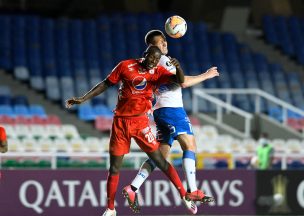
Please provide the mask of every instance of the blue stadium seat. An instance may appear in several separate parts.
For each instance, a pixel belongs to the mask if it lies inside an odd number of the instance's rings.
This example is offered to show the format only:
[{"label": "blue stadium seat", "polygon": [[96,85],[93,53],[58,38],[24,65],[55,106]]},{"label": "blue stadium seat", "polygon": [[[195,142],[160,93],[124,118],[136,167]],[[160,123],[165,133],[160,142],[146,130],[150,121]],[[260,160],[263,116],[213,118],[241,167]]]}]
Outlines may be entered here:
[{"label": "blue stadium seat", "polygon": [[267,42],[272,43],[270,44],[278,45],[279,43],[276,31],[274,25],[274,21],[272,16],[266,15],[262,17],[263,29],[264,30]]},{"label": "blue stadium seat", "polygon": [[15,114],[12,107],[9,105],[0,105],[0,115],[6,115],[10,117],[15,117]]},{"label": "blue stadium seat", "polygon": [[0,67],[6,70],[8,70],[12,69],[12,55],[11,51],[12,49],[11,36],[12,38],[11,31],[11,16],[5,15],[0,15],[0,29],[1,27],[0,36]]},{"label": "blue stadium seat", "polygon": [[46,118],[47,116],[43,106],[35,104],[35,105],[33,104],[29,106],[29,112],[31,116],[38,116],[42,118]]},{"label": "blue stadium seat", "polygon": [[14,112],[16,116],[18,116],[31,117],[31,115],[27,106],[23,105],[15,105],[14,108]]},{"label": "blue stadium seat", "polygon": [[101,104],[99,105],[97,105],[93,107],[94,112],[96,116],[100,116],[111,117],[113,116],[113,112],[106,106]]},{"label": "blue stadium seat", "polygon": [[278,121],[282,122],[283,120],[283,118],[282,113],[283,113],[281,108],[277,107],[270,107],[268,110],[269,116],[277,120]]},{"label": "blue stadium seat", "polygon": [[12,103],[12,105],[23,105],[28,106],[29,102],[28,104],[28,100],[26,96],[22,95],[18,95],[14,97]]},{"label": "blue stadium seat", "polygon": [[11,105],[12,101],[10,96],[8,95],[0,95],[0,105]]},{"label": "blue stadium seat", "polygon": [[4,95],[9,96],[11,95],[11,90],[9,86],[4,85],[0,85],[0,95]]},{"label": "blue stadium seat", "polygon": [[[47,19],[43,18],[42,20],[41,18],[41,39],[42,49],[41,56],[42,60],[43,76],[57,76],[57,75],[56,54],[59,54],[63,52],[64,52],[65,48],[64,46],[60,46],[56,47],[59,49],[56,49],[55,41],[58,42],[55,39],[54,28],[55,24],[53,19]],[[57,43],[64,44],[64,40],[60,41]],[[65,71],[61,71],[59,72],[63,72]],[[58,52],[56,53],[55,50]],[[61,55],[60,58],[62,57]]]},{"label": "blue stadium seat", "polygon": [[299,160],[293,160],[289,163],[287,163],[287,168],[290,169],[294,169],[292,170],[297,169],[302,169],[300,170],[304,169],[304,164]]},{"label": "blue stadium seat", "polygon": [[215,164],[215,168],[218,169],[227,169],[228,168],[228,164],[226,160],[218,160]]},{"label": "blue stadium seat", "polygon": [[47,76],[46,79],[46,94],[47,98],[53,101],[59,101],[61,97],[60,91],[60,87],[59,82],[57,77],[53,76]]},{"label": "blue stadium seat", "polygon": [[70,98],[75,96],[75,91],[74,80],[70,77],[61,77],[60,80],[61,97],[61,102],[63,106],[65,105],[65,101]]},{"label": "blue stadium seat", "polygon": [[95,114],[92,106],[88,104],[83,104],[85,105],[79,106],[78,111],[78,117],[82,120],[87,121],[91,121],[96,119],[96,115]]},{"label": "blue stadium seat", "polygon": [[102,99],[99,95],[99,97],[95,97],[91,100],[93,108],[94,107],[98,105],[104,105],[105,103],[105,101],[103,97]]}]

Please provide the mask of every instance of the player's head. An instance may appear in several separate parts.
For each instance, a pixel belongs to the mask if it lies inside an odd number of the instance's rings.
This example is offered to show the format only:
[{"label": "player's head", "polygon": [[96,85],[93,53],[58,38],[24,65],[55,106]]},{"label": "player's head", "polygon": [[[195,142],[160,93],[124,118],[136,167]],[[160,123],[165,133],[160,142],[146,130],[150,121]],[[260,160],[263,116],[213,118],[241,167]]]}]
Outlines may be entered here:
[{"label": "player's head", "polygon": [[151,45],[151,46],[148,47],[144,53],[144,57],[143,64],[147,69],[151,69],[157,66],[157,64],[158,64],[162,54],[161,50],[156,46]]},{"label": "player's head", "polygon": [[152,30],[148,32],[145,37],[145,42],[148,46],[151,45],[157,46],[161,51],[165,56],[168,52],[167,41],[165,36],[163,32],[159,30]]}]

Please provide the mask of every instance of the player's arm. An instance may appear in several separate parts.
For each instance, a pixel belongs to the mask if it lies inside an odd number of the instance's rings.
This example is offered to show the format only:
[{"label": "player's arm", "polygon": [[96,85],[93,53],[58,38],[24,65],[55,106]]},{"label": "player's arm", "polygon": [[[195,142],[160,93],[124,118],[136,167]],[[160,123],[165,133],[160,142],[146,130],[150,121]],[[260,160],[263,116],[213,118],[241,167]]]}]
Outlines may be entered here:
[{"label": "player's arm", "polygon": [[0,141],[0,152],[2,153],[6,153],[8,150],[7,140],[3,140],[5,141]]},{"label": "player's arm", "polygon": [[174,82],[178,83],[182,85],[184,83],[185,79],[184,73],[182,68],[181,67],[181,66],[177,59],[173,58],[169,60],[171,61],[171,62],[176,68],[176,72],[175,76],[171,76],[171,81]]},{"label": "player's arm", "polygon": [[205,72],[199,75],[195,76],[185,76],[185,78],[184,83],[181,84],[182,88],[185,88],[193,86],[206,80],[210,79],[214,77],[219,76],[219,72],[217,71],[217,67],[211,67]]},{"label": "player's arm", "polygon": [[89,100],[94,97],[102,93],[112,85],[112,83],[106,79],[96,85],[90,90],[81,97],[74,97],[67,100],[66,101],[66,106],[67,108],[71,108],[74,104],[81,104],[86,101]]}]

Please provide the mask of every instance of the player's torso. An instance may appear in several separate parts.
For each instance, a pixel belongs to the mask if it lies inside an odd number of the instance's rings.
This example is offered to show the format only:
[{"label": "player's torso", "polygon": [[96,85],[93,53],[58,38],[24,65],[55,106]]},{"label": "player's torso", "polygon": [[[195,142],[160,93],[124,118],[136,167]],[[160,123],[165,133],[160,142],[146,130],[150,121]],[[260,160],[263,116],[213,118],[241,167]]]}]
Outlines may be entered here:
[{"label": "player's torso", "polygon": [[141,66],[137,60],[128,60],[123,62],[122,68],[122,72],[120,75],[121,85],[119,89],[118,96],[118,102],[115,111],[115,116],[137,116],[145,114],[151,110],[152,106],[152,101],[153,91],[155,87],[155,82],[157,79],[157,75],[158,71],[157,68],[147,70]]},{"label": "player's torso", "polygon": [[[156,109],[166,107],[183,107],[182,95],[182,91],[180,85],[176,83],[169,83],[167,84],[163,84],[157,89],[155,93],[156,97],[156,104],[154,105],[154,109]],[[170,59],[167,56],[163,55],[160,60],[159,65],[160,65],[166,68],[166,69],[175,73],[175,69],[176,70],[175,66],[170,63]]]},{"label": "player's torso", "polygon": [[124,98],[126,97],[130,98],[131,97],[139,97],[143,96],[152,97],[152,95],[155,85],[154,87],[153,81],[155,81],[155,73],[157,73],[157,70],[155,69],[148,70],[144,68],[140,65],[138,61],[134,60],[127,60],[129,61],[125,61],[124,65],[125,69],[122,75],[122,83],[119,90],[119,96]]}]

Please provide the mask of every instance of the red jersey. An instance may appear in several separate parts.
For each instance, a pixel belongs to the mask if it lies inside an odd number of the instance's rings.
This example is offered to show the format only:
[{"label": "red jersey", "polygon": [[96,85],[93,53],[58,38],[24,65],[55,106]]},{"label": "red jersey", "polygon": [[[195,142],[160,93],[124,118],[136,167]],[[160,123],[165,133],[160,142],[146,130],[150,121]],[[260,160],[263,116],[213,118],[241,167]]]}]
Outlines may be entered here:
[{"label": "red jersey", "polygon": [[6,139],[6,133],[4,128],[0,126],[0,141],[6,141],[7,137]]},{"label": "red jersey", "polygon": [[145,68],[140,64],[143,59],[132,59],[130,60],[126,60],[119,63],[108,76],[107,79],[109,81],[113,84],[117,84],[120,80],[122,82],[118,94],[118,102],[116,106],[115,112],[115,116],[138,116],[147,113],[152,107],[153,91],[161,84],[169,82],[169,77],[174,75],[171,73],[162,66],[158,66],[154,68],[149,70]]}]

